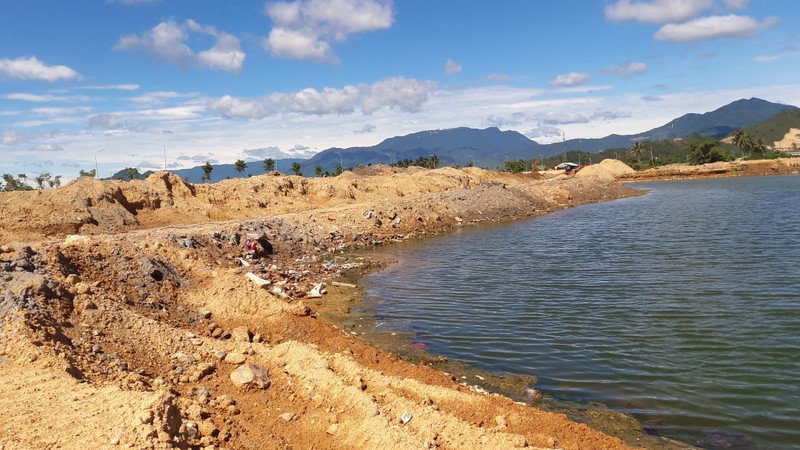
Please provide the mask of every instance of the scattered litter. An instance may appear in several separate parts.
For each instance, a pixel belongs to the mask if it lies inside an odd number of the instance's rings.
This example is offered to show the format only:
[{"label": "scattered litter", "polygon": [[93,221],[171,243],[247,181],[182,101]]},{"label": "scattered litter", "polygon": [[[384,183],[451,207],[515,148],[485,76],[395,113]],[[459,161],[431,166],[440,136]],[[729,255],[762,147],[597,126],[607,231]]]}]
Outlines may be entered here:
[{"label": "scattered litter", "polygon": [[248,279],[249,279],[255,283],[258,287],[263,288],[267,288],[271,283],[271,281],[267,280],[266,280],[251,272],[248,272],[246,275]]},{"label": "scattered litter", "polygon": [[358,285],[347,283],[334,281],[331,285],[341,287],[356,288],[357,286]]},{"label": "scattered litter", "polygon": [[250,267],[251,265],[249,262],[242,258],[239,258],[239,260],[240,264],[244,267]]},{"label": "scattered litter", "polygon": [[371,211],[366,211],[363,213],[363,217],[368,220],[372,218],[373,216],[373,211],[369,210]]},{"label": "scattered litter", "polygon": [[325,288],[325,284],[326,283],[322,282],[317,284],[307,293],[307,297],[312,298],[319,298],[323,296],[323,294],[327,294],[327,290]]},{"label": "scattered litter", "polygon": [[401,420],[403,424],[407,424],[412,418],[412,416],[410,412],[406,411],[404,411],[401,416]]}]

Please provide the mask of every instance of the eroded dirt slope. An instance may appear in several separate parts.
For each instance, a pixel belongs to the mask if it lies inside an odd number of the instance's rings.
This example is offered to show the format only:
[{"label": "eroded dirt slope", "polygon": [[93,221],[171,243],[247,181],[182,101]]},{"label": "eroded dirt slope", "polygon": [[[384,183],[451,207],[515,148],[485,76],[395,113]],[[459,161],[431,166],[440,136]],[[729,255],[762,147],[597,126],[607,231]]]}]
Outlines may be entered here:
[{"label": "eroded dirt slope", "polygon": [[[319,317],[319,311],[357,294],[350,284],[333,284],[379,264],[346,251],[481,222],[531,216],[580,203],[599,201],[635,194],[617,183],[597,177],[541,181],[529,175],[496,174],[478,169],[396,170],[375,167],[371,172],[317,180],[280,176],[267,176],[194,186],[164,172],[134,183],[81,180],[59,190],[0,194],[2,250],[0,262],[0,410],[4,411],[0,439],[2,449],[55,448],[359,449],[400,448],[627,448],[627,444],[584,425],[477,388],[472,383],[423,365],[412,364],[369,345]],[[248,238],[259,239],[258,254],[251,258],[242,245]],[[641,434],[641,442],[652,448],[666,443]],[[324,282],[320,299],[309,293]]]}]

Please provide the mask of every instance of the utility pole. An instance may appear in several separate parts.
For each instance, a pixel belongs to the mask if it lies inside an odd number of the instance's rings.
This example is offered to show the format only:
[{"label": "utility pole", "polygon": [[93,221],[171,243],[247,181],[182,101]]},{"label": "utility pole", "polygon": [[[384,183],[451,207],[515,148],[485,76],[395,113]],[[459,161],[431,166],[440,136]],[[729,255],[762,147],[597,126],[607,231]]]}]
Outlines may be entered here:
[{"label": "utility pole", "polygon": [[104,151],[104,149],[100,149],[96,151],[95,156],[95,178],[98,179],[99,179],[99,173],[97,159],[97,154],[100,152]]}]

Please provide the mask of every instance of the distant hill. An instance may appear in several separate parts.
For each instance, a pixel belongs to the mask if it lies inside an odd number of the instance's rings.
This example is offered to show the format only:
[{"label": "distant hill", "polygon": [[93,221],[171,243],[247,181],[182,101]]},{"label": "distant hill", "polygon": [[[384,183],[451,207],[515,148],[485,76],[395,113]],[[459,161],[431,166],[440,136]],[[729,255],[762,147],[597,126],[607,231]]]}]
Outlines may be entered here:
[{"label": "distant hill", "polygon": [[[725,137],[737,129],[743,128],[764,122],[782,111],[800,111],[799,107],[770,102],[757,98],[738,100],[707,113],[700,114],[694,113],[686,114],[659,127],[633,135],[612,135],[598,139],[575,139],[569,140],[564,143],[558,143],[541,146],[539,151],[544,151],[545,156],[551,156],[567,150],[578,150],[590,152],[597,152],[612,148],[629,148],[636,140],[647,140],[656,141],[669,140],[697,135],[718,139]],[[769,143],[773,140],[764,139]],[[788,127],[783,132],[788,132]]]},{"label": "distant hill", "polygon": [[776,114],[765,121],[749,126],[742,128],[745,133],[755,139],[763,139],[769,146],[774,142],[782,139],[791,128],[800,128],[800,109],[786,109]]},{"label": "distant hill", "polygon": [[[308,159],[276,159],[276,170],[290,174],[293,162],[301,163],[301,173],[306,176],[314,176],[318,164],[325,171],[333,173],[340,163],[346,168],[372,164],[386,164],[406,159],[429,158],[434,155],[438,158],[439,164],[465,166],[469,164],[492,169],[502,167],[506,160],[529,159],[554,156],[564,152],[577,150],[594,153],[609,149],[628,148],[637,140],[664,141],[696,135],[720,139],[741,128],[750,135],[770,143],[783,137],[790,127],[800,127],[800,107],[769,102],[758,98],[738,100],[707,113],[688,113],[656,128],[632,135],[610,135],[602,138],[576,139],[542,145],[515,131],[502,131],[495,127],[483,129],[461,128],[422,131],[403,136],[388,138],[376,145],[367,147],[329,148]],[[248,161],[248,168],[242,173],[236,172],[233,164],[214,164],[211,181],[264,174],[263,161]],[[204,171],[199,167],[171,171],[192,182],[200,182]],[[113,178],[125,178],[124,171],[116,173]]]},{"label": "distant hill", "polygon": [[425,131],[389,138],[372,147],[333,148],[320,152],[303,164],[312,169],[319,164],[324,170],[333,171],[341,163],[346,167],[371,164],[386,164],[406,159],[414,160],[420,157],[436,156],[442,165],[454,165],[464,166],[473,162],[477,166],[495,168],[503,165],[505,159],[530,158],[539,144],[515,131],[502,131],[495,127],[483,129],[461,128]]}]

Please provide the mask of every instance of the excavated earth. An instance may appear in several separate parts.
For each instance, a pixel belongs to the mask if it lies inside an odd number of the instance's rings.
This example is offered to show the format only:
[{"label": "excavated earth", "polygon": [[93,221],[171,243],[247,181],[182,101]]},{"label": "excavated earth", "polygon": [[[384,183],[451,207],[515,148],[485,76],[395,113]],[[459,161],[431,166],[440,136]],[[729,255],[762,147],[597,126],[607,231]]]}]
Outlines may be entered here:
[{"label": "excavated earth", "polygon": [[[478,378],[434,369],[433,357],[410,361],[370,344],[342,323],[326,318],[344,314],[358,295],[358,275],[386,264],[358,250],[486,222],[531,217],[567,207],[640,194],[614,180],[621,163],[601,163],[583,176],[546,178],[533,174],[510,175],[475,168],[426,170],[371,167],[329,178],[308,179],[278,174],[194,185],[164,171],[133,182],[80,179],[56,190],[0,193],[0,412],[0,449],[98,448],[177,449],[500,449],[519,448],[608,449],[681,446],[646,434],[630,418],[606,413],[604,432],[535,406],[539,394],[501,396],[477,385]],[[254,254],[242,246],[250,239],[258,243]]]}]

